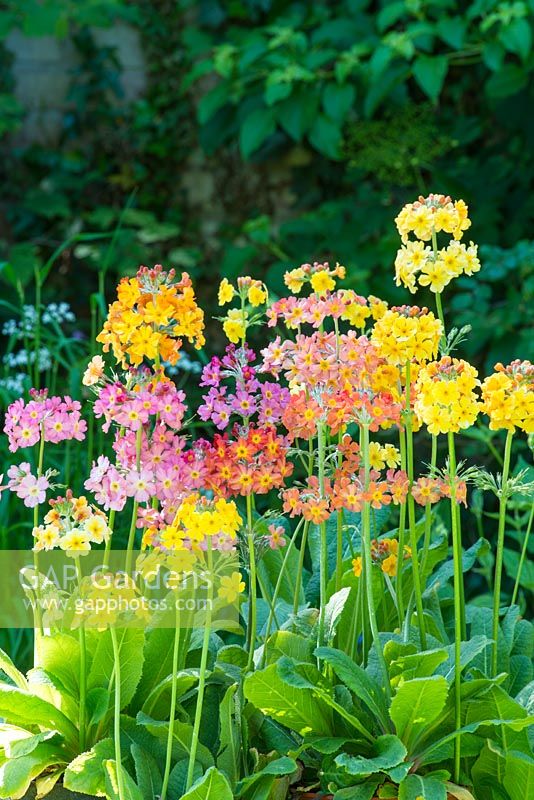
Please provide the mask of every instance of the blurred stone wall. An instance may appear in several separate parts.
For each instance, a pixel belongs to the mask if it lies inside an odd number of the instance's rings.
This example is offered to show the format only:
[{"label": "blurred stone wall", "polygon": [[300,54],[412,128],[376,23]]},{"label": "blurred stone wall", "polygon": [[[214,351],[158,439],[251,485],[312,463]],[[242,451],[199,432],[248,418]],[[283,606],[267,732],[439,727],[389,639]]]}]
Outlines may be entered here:
[{"label": "blurred stone wall", "polygon": [[[51,36],[29,37],[14,29],[4,43],[13,56],[12,72],[15,82],[15,93],[18,100],[26,111],[24,122],[14,138],[16,143],[25,145],[34,142],[53,144],[60,134],[63,114],[68,107],[67,96],[72,71],[77,62],[77,52],[68,38],[60,40]],[[145,64],[138,31],[122,22],[108,29],[94,29],[93,34],[97,44],[116,48],[117,57],[121,65],[121,82],[125,101],[134,99],[143,93],[146,83]]]}]

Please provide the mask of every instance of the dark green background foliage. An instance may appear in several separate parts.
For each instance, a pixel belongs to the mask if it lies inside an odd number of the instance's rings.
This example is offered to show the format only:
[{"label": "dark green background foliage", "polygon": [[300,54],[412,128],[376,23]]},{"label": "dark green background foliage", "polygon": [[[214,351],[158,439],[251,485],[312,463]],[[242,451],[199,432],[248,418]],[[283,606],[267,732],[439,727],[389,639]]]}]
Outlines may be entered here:
[{"label": "dark green background foliage", "polygon": [[[139,264],[160,262],[190,271],[197,283],[203,305],[212,312],[217,278],[248,273],[265,278],[277,292],[284,268],[313,260],[339,261],[348,267],[348,284],[363,294],[370,292],[406,303],[409,295],[393,285],[392,264],[399,241],[392,220],[403,203],[431,190],[466,199],[474,222],[468,236],[482,246],[483,273],[457,283],[452,304],[459,321],[475,323],[468,354],[487,370],[496,360],[530,355],[534,313],[534,250],[529,238],[534,203],[530,190],[534,175],[531,153],[534,135],[532,28],[534,1],[461,0],[339,0],[332,2],[277,0],[189,1],[127,0],[18,0],[4,4],[0,35],[19,27],[28,36],[70,37],[77,54],[59,141],[49,145],[18,145],[17,128],[24,114],[14,97],[10,59],[5,48],[1,51],[0,123],[3,179],[1,242],[4,258],[29,285],[35,265],[44,262],[57,245],[76,232],[116,232],[107,285]],[[46,291],[74,303],[80,316],[88,312],[81,304],[97,287],[96,272],[107,257],[109,241],[95,240],[66,247],[50,276]],[[120,64],[112,48],[96,46],[94,30],[124,21],[139,29],[146,61],[147,88],[143,97],[127,104],[121,96]],[[418,295],[420,305],[432,298]]]}]

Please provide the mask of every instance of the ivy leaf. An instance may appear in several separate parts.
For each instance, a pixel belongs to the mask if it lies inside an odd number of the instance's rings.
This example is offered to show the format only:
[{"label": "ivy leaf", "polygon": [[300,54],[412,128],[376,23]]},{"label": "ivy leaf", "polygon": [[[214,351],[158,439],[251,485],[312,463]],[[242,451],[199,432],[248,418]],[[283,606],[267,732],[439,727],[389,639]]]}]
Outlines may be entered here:
[{"label": "ivy leaf", "polygon": [[524,88],[527,83],[527,75],[524,69],[514,64],[507,64],[493,74],[486,83],[486,92],[490,98],[499,99],[511,96],[516,94]]},{"label": "ivy leaf", "polygon": [[245,159],[249,158],[275,130],[275,121],[273,113],[270,109],[264,108],[260,108],[251,112],[245,119],[241,127],[239,139],[240,149],[242,154]]},{"label": "ivy leaf", "polygon": [[448,68],[448,60],[446,56],[427,56],[421,55],[416,60],[413,67],[413,74],[415,79],[421,88],[434,103],[436,103],[444,83]]},{"label": "ivy leaf", "polygon": [[463,46],[467,23],[459,16],[457,17],[445,17],[439,20],[436,25],[437,32],[441,39],[454,48],[459,49]]}]

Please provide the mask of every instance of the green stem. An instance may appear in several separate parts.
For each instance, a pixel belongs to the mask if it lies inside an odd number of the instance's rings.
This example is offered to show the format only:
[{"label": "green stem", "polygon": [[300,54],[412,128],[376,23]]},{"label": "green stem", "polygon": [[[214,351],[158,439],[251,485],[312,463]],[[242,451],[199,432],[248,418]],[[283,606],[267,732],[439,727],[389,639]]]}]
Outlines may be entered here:
[{"label": "green stem", "polygon": [[304,567],[304,563],[310,522],[305,520],[300,550],[294,589],[293,613],[294,617],[298,614],[300,593],[302,582],[302,578]]},{"label": "green stem", "polygon": [[[420,571],[418,556],[418,548],[415,514],[415,503],[412,491],[414,479],[414,460],[411,403],[411,363],[407,360],[406,367],[406,428],[407,450],[407,469],[409,482],[408,503],[408,511],[410,535],[410,541],[414,588],[418,624],[422,649],[426,650],[426,635]],[[401,561],[405,554],[399,549],[398,557]]]},{"label": "green stem", "polygon": [[[326,524],[323,520],[319,525],[320,543],[320,609],[318,627],[318,646],[325,644],[324,639],[324,634],[325,618],[327,599],[328,573],[328,546],[326,532]],[[324,487],[325,473],[325,432],[323,423],[319,423],[317,427],[318,431],[318,469],[319,489],[321,498],[324,497],[325,485]]]},{"label": "green stem", "polygon": [[515,605],[519,588],[523,568],[528,549],[529,538],[531,531],[534,518],[534,502],[533,500],[530,513],[520,558],[513,592],[511,601],[511,605]]},{"label": "green stem", "polygon": [[504,544],[506,524],[506,511],[508,496],[508,483],[511,455],[512,441],[514,432],[513,428],[508,431],[505,444],[504,458],[501,485],[499,510],[498,533],[494,583],[492,634],[493,641],[492,648],[492,674],[496,676],[498,665],[498,644],[499,622]]},{"label": "green stem", "polygon": [[254,653],[257,631],[257,575],[256,566],[255,545],[252,522],[252,495],[248,494],[246,498],[247,514],[247,545],[249,557],[249,600],[248,623],[248,654],[247,671],[252,670],[254,663]]},{"label": "green stem", "polygon": [[114,527],[116,511],[113,509],[110,511],[108,524],[109,530],[109,534],[108,538],[106,542],[103,561],[103,566],[105,570],[109,567],[109,563],[111,547],[112,538]]},{"label": "green stem", "polygon": [[196,755],[198,745],[205,689],[207,662],[209,647],[209,643],[211,631],[212,599],[213,558],[211,544],[211,540],[208,536],[207,541],[207,558],[208,574],[210,577],[207,602],[206,607],[206,615],[199,673],[199,681],[194,723],[191,744],[185,791],[187,793],[191,787],[193,780]]},{"label": "green stem", "polygon": [[[36,611],[35,615],[36,619],[35,642],[35,651],[34,666],[39,666],[39,638],[44,635],[42,620],[41,597],[40,587],[39,564],[39,554],[34,549],[33,553],[34,567],[36,574]],[[44,446],[45,442],[43,426],[41,425],[37,466],[37,478],[42,477],[44,460]],[[38,528],[39,520],[39,506],[35,505],[33,512],[33,526]]]},{"label": "green stem", "polygon": [[[423,581],[425,578],[426,568],[428,557],[428,553],[431,541],[431,521],[432,519],[431,504],[427,503],[425,507],[425,525],[423,549],[422,564],[421,570]],[[432,443],[430,469],[431,476],[434,474],[437,458],[437,435],[432,434]]]},{"label": "green stem", "polygon": [[[374,598],[372,572],[371,543],[370,516],[370,501],[364,501],[362,511],[361,526],[362,560],[363,575],[366,588],[369,622],[378,660],[383,674],[384,686],[388,703],[391,692],[390,688],[389,675],[379,635]],[[363,454],[364,472],[364,489],[367,494],[370,478],[369,425],[361,425],[361,450]]]},{"label": "green stem", "polygon": [[[85,751],[86,733],[86,696],[87,688],[86,663],[87,659],[85,630],[83,618],[79,626],[80,669],[79,678],[80,687],[79,704],[79,747],[81,753]],[[75,559],[77,579],[80,592],[82,585],[82,573],[80,559],[78,555]]]},{"label": "green stem", "polygon": [[[404,562],[404,558],[399,555],[404,553],[405,543],[406,502],[400,505],[399,518],[398,541],[398,550],[399,556],[397,562],[396,587],[397,602],[399,617],[399,626],[402,627],[404,620],[403,572]],[[399,443],[401,459],[401,470],[406,471],[406,435],[405,430],[399,428]]]},{"label": "green stem", "polygon": [[116,769],[117,773],[118,794],[119,800],[125,800],[125,795],[123,781],[120,730],[121,694],[121,676],[120,655],[115,628],[110,625],[110,633],[112,642],[114,661],[114,738]]},{"label": "green stem", "polygon": [[165,767],[160,800],[166,800],[172,760],[172,756],[175,716],[177,700],[177,682],[178,660],[180,645],[180,617],[178,591],[175,596],[175,629],[172,668],[171,697],[169,723],[166,751]]},{"label": "green stem", "polygon": [[[336,513],[336,558],[335,589],[337,593],[341,589],[343,572],[343,509],[338,509]],[[339,450],[339,448],[342,442],[342,435],[340,430],[338,437],[337,467],[341,468],[342,456]]]},{"label": "green stem", "polygon": [[291,553],[295,545],[298,534],[304,519],[301,518],[286,549],[286,550],[280,571],[278,575],[274,590],[270,607],[270,611],[267,623],[265,638],[265,644],[262,662],[264,665],[266,656],[266,645],[269,638],[272,624],[275,617],[275,608],[287,567]]},{"label": "green stem", "polygon": [[38,390],[40,387],[39,356],[41,337],[41,293],[42,285],[38,267],[35,267],[35,305],[36,317],[34,339],[34,385]]},{"label": "green stem", "polygon": [[[454,606],[455,610],[454,675],[455,726],[458,731],[461,726],[461,646],[464,616],[462,602],[462,593],[461,588],[463,580],[461,535],[457,510],[456,489],[456,459],[454,439],[454,433],[448,432],[449,456],[449,474],[451,498],[451,516],[453,547],[454,577]],[[458,784],[460,773],[461,749],[461,736],[458,736],[455,741],[454,780]]]},{"label": "green stem", "polygon": [[[132,570],[133,552],[135,541],[135,537],[137,522],[137,515],[139,503],[134,498],[133,505],[131,522],[127,546],[126,563],[126,573],[130,574]],[[142,426],[137,430],[136,437],[136,469],[139,473],[141,465],[140,461],[142,438]]]}]

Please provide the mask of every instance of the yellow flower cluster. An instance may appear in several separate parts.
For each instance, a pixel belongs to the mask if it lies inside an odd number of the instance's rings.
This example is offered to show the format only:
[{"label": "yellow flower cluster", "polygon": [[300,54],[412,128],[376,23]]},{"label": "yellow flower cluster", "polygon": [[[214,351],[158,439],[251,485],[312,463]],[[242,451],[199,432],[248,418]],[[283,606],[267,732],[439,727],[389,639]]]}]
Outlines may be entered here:
[{"label": "yellow flower cluster", "polygon": [[161,535],[161,545],[168,550],[182,550],[188,542],[193,548],[209,537],[218,536],[233,540],[243,522],[234,501],[228,501],[222,497],[212,500],[195,493],[186,498],[179,506],[172,524],[164,529]]},{"label": "yellow flower cluster", "polygon": [[111,533],[104,513],[95,507],[90,505],[84,496],[76,497],[68,496],[52,501],[54,507],[45,515],[44,525],[34,527],[33,532],[35,543],[33,548],[35,551],[52,550],[58,547],[65,551],[68,556],[79,556],[86,555],[91,549],[91,543],[100,544],[108,539]]},{"label": "yellow flower cluster", "polygon": [[432,234],[442,231],[451,234],[458,240],[462,238],[463,232],[469,228],[471,223],[468,217],[468,208],[463,200],[454,201],[448,196],[431,194],[426,198],[420,196],[418,201],[405,205],[395,220],[396,225],[402,240],[405,245],[409,240],[409,235],[412,231],[416,238],[423,241],[428,241],[432,238]]},{"label": "yellow flower cluster", "polygon": [[327,262],[323,263],[315,262],[313,265],[309,264],[305,264],[295,269],[288,271],[284,274],[284,281],[289,290],[294,294],[299,294],[305,283],[310,283],[313,291],[318,294],[322,294],[333,291],[336,285],[336,278],[341,279],[345,277],[346,268],[338,263],[332,270]]},{"label": "yellow flower cluster", "polygon": [[147,622],[149,618],[148,610],[141,601],[141,594],[133,579],[123,572],[115,574],[109,573],[94,574],[91,578],[86,578],[82,587],[83,604],[76,607],[75,613],[79,622],[83,621],[85,626],[103,632],[107,627],[117,625],[120,619],[124,622],[129,617],[129,624],[135,618]]},{"label": "yellow flower cluster", "polygon": [[420,286],[428,286],[433,293],[440,293],[450,281],[462,274],[471,275],[480,270],[480,265],[477,246],[472,241],[468,247],[463,243],[452,240],[448,247],[438,251],[434,254],[430,247],[425,246],[423,242],[409,242],[398,251],[395,262],[396,286],[403,285],[413,293],[417,290],[417,281]]},{"label": "yellow flower cluster", "polygon": [[198,349],[205,345],[203,312],[198,306],[189,276],[185,272],[176,283],[174,270],[166,272],[158,264],[153,270],[142,266],[135,277],[122,279],[117,288],[118,299],[110,305],[108,318],[96,340],[102,343],[105,353],[111,348],[117,361],[124,366],[141,364],[145,358],[158,362],[160,357],[171,363],[176,363],[182,343],[180,337],[184,337]]},{"label": "yellow flower cluster", "polygon": [[392,444],[381,445],[377,442],[370,442],[369,449],[370,464],[371,468],[378,470],[383,470],[386,466],[389,468],[393,468],[400,464],[401,459],[399,450]]},{"label": "yellow flower cluster", "polygon": [[[382,572],[391,577],[395,576],[397,572],[398,554],[398,543],[397,539],[385,538],[380,540],[373,540],[371,543],[371,553],[372,563],[380,565]],[[353,572],[356,577],[360,577],[362,572],[362,558],[359,556],[352,560]],[[411,550],[408,546],[404,546],[404,559],[411,557]]]},{"label": "yellow flower cluster", "polygon": [[534,433],[534,365],[529,361],[516,360],[505,367],[500,363],[495,366],[495,372],[484,380],[482,387],[483,410],[490,418],[489,428],[493,430],[502,429],[513,430],[517,427],[528,434]]},{"label": "yellow flower cluster", "polygon": [[218,302],[221,307],[230,302],[237,296],[241,302],[240,308],[231,309],[223,320],[223,329],[230,342],[237,343],[245,339],[247,328],[262,316],[260,315],[253,316],[253,310],[266,303],[268,299],[268,291],[265,284],[248,276],[237,278],[237,290],[225,277],[221,282],[218,292]]},{"label": "yellow flower cluster", "polygon": [[430,363],[420,369],[416,384],[416,394],[414,409],[417,415],[426,426],[431,434],[456,432],[469,427],[474,423],[481,407],[475,392],[476,387],[480,385],[477,370],[464,360],[444,356],[439,361]]},{"label": "yellow flower cluster", "polygon": [[439,341],[443,331],[441,322],[426,308],[421,309],[416,306],[403,306],[392,308],[384,313],[382,317],[376,322],[373,330],[372,341],[378,348],[382,356],[391,364],[398,365],[413,361],[420,363],[434,359],[437,354]]}]

